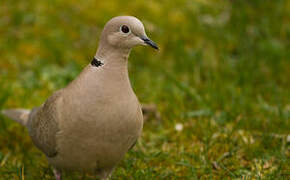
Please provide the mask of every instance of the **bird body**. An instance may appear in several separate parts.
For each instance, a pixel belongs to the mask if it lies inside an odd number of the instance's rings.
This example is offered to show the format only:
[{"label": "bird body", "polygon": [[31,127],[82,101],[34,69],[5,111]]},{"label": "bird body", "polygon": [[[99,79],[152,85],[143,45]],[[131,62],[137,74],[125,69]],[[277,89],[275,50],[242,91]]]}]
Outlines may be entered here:
[{"label": "bird body", "polygon": [[[56,93],[62,93],[55,99],[57,110],[60,115],[58,126],[60,130],[57,134],[57,140],[59,145],[57,147],[57,156],[49,158],[49,162],[59,169],[66,169],[77,170],[80,168],[83,170],[92,172],[98,169],[103,168],[111,169],[124,155],[134,143],[141,133],[143,121],[141,109],[138,100],[129,84],[129,80],[127,77],[117,76],[111,79],[104,78],[105,75],[111,76],[109,71],[100,67],[94,67],[90,65],[81,73],[81,75],[67,87]],[[97,107],[94,103],[98,102]],[[71,96],[72,92],[75,96]]]},{"label": "bird body", "polygon": [[143,118],[140,104],[131,86],[128,74],[128,58],[132,47],[139,44],[151,46],[157,48],[156,44],[147,37],[143,25],[137,18],[129,16],[122,16],[111,19],[105,26],[100,39],[98,50],[91,64],[87,65],[77,78],[71,82],[68,86],[55,92],[44,104],[29,111],[21,109],[3,110],[4,114],[20,123],[28,128],[29,134],[34,144],[46,155],[49,162],[56,170],[56,178],[60,180],[60,172],[63,170],[76,170],[84,172],[94,173],[103,179],[107,179],[110,175],[117,163],[122,159],[125,154],[135,143],[141,133],[143,125]]}]

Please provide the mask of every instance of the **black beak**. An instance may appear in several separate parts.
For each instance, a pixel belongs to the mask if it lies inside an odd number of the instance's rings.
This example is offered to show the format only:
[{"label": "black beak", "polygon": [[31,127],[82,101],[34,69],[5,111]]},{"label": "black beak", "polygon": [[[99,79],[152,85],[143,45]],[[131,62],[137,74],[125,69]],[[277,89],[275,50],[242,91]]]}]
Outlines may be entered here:
[{"label": "black beak", "polygon": [[141,38],[144,42],[153,48],[159,50],[159,49],[156,43],[149,39],[150,38],[144,37],[146,38]]}]

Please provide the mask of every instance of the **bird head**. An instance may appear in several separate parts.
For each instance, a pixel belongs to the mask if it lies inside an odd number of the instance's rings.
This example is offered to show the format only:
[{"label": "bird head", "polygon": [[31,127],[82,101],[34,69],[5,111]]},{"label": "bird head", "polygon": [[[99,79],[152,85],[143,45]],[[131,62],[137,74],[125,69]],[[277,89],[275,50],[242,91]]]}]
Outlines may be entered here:
[{"label": "bird head", "polygon": [[134,17],[130,16],[119,16],[113,18],[108,22],[107,23],[104,28],[101,37],[101,43],[105,43],[110,46],[117,48],[130,49],[137,45],[146,45],[150,46],[155,49],[158,49],[158,46],[151,40],[150,40],[146,34],[144,27],[141,21]]}]

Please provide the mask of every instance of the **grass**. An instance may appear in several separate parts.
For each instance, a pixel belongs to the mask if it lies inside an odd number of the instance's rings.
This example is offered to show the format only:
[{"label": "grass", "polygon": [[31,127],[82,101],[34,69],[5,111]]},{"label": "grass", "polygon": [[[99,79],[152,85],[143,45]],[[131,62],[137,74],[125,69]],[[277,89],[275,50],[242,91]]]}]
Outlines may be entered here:
[{"label": "grass", "polygon": [[[29,0],[25,1],[3,0],[0,5],[0,109],[19,107],[31,108],[39,105],[49,97],[53,91],[63,87],[76,77],[84,66],[89,63],[96,50],[99,35],[103,26],[111,17],[124,14],[138,16],[144,23],[149,37],[159,44],[161,49],[158,53],[148,48],[138,47],[131,52],[129,70],[131,81],[137,95],[142,103],[155,103],[161,115],[161,120],[151,118],[145,123],[142,137],[116,169],[111,179],[289,179],[290,173],[289,129],[290,103],[290,70],[290,40],[290,2],[285,0],[258,0],[254,1],[246,0],[225,1],[203,0],[190,1],[186,0],[137,1],[123,1],[119,0],[102,2],[88,1],[61,0],[43,1]],[[43,154],[34,147],[25,128],[0,115],[0,179],[53,179],[53,173]],[[76,179],[82,176],[77,173],[65,173],[65,179]],[[174,128],[178,124],[182,124],[183,128],[180,132]],[[87,180],[95,178],[86,176]]]}]

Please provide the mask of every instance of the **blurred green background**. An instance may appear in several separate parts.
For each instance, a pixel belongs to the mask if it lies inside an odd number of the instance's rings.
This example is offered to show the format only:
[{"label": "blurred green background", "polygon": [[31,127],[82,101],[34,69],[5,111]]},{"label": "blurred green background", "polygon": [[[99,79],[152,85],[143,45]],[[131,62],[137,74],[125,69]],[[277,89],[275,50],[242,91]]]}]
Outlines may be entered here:
[{"label": "blurred green background", "polygon": [[[132,51],[129,61],[129,74],[134,89],[141,102],[156,104],[162,119],[152,117],[145,122],[142,138],[115,170],[112,179],[239,179],[243,178],[258,179],[287,179],[290,175],[290,127],[289,123],[290,105],[290,0],[162,0],[158,1],[150,0],[145,1],[113,0],[102,1],[82,0],[56,0],[44,1],[28,0],[24,1],[12,0],[1,0],[0,8],[0,109],[20,107],[30,108],[38,106],[50,96],[52,92],[67,85],[91,60],[95,53],[102,28],[110,18],[120,15],[132,15],[138,17],[144,23],[148,36],[160,46],[160,52],[144,47],[137,47]],[[26,129],[14,122],[0,115],[0,179],[53,179],[53,173],[43,154],[33,146]],[[65,179],[78,179],[82,176],[77,173],[65,173]],[[85,179],[95,179],[86,175]],[[177,131],[176,126],[183,127]]]}]

